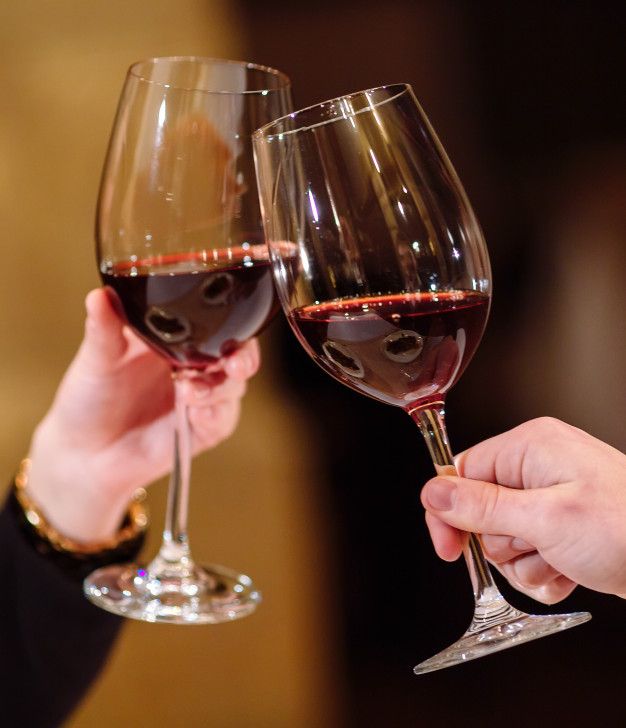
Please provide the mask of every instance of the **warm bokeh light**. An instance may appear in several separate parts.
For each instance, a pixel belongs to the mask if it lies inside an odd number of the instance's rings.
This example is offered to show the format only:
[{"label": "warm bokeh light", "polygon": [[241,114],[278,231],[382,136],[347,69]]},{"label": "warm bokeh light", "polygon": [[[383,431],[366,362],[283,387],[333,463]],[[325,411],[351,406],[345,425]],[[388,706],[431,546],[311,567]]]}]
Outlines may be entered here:
[{"label": "warm bokeh light", "polygon": [[[494,270],[494,303],[481,348],[450,397],[448,425],[455,450],[537,415],[557,415],[626,450],[624,378],[626,153],[624,93],[626,11],[615,3],[530,3],[321,0],[313,6],[277,0],[84,0],[4,2],[0,25],[0,225],[2,244],[0,332],[2,336],[0,470],[8,483],[82,335],[84,294],[99,283],[93,232],[97,192],[112,121],[127,67],[134,61],[155,55],[192,54],[244,59],[280,68],[292,78],[296,108],[380,83],[411,83],[463,182],[485,233]],[[265,596],[258,613],[242,621],[212,628],[129,623],[98,683],[69,723],[69,728],[161,725],[176,728],[387,728],[549,724],[618,725],[626,645],[623,600],[578,589],[563,607],[592,611],[594,620],[573,637],[565,634],[429,677],[413,677],[412,666],[462,634],[471,599],[463,566],[439,563],[423,527],[417,489],[433,472],[413,424],[392,408],[343,389],[301,356],[284,325],[277,321],[263,338],[264,371],[251,383],[236,436],[194,463],[190,531],[195,556],[251,573]],[[165,483],[158,483],[148,496],[155,528],[144,553],[155,553],[163,520]],[[525,610],[538,605],[512,594],[515,605]],[[423,630],[413,616],[420,603]]]},{"label": "warm bokeh light", "polygon": [[[0,118],[0,214],[3,245],[0,325],[6,343],[0,370],[3,409],[0,466],[7,482],[28,447],[30,433],[46,409],[82,334],[85,293],[99,283],[94,247],[94,213],[101,171],[117,101],[127,68],[133,61],[156,55],[194,54],[246,60],[246,45],[237,4],[220,1],[183,0],[173,5],[165,0],[96,3],[65,0],[51,4],[28,1],[6,5],[0,27],[0,86],[3,102]],[[334,725],[335,706],[331,697],[338,679],[330,646],[337,641],[324,590],[325,548],[319,543],[323,522],[314,495],[315,465],[295,434],[307,433],[306,421],[281,397],[268,365],[250,386],[241,427],[230,441],[195,461],[189,532],[197,559],[229,564],[254,575],[266,598],[258,613],[238,624],[182,628],[129,622],[101,678],[69,724],[74,728],[120,725],[219,726],[273,726]],[[165,482],[152,489],[149,499],[153,529],[144,553],[155,553],[163,521]]]}]

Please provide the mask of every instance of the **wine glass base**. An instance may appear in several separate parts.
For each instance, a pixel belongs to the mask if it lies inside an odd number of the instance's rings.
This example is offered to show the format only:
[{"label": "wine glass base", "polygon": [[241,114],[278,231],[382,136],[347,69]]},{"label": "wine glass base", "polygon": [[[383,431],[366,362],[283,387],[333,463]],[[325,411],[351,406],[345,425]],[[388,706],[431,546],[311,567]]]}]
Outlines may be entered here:
[{"label": "wine glass base", "polygon": [[507,621],[502,624],[477,631],[469,630],[456,642],[446,649],[414,667],[414,673],[419,675],[456,665],[539,638],[579,625],[591,619],[591,615],[587,611],[568,614],[544,615],[528,615],[521,613],[517,618]]},{"label": "wine glass base", "polygon": [[250,578],[220,566],[201,567],[194,565],[190,574],[181,575],[172,573],[156,577],[137,564],[125,564],[103,567],[94,572],[84,581],[84,593],[91,602],[108,611],[125,617],[151,622],[161,622],[177,624],[212,624],[230,621],[246,616],[254,611],[261,600],[261,595],[254,587]]}]

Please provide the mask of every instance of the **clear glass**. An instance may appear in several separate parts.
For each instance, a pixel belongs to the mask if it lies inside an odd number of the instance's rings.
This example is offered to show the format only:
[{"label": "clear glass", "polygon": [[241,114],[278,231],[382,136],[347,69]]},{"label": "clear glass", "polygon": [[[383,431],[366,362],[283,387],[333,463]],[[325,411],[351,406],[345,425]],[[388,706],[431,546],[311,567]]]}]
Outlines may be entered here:
[{"label": "clear glass", "polygon": [[[486,246],[479,226],[459,180],[409,85],[393,85],[356,93],[297,111],[254,132],[253,140],[261,207],[278,293],[293,331],[312,358],[329,374],[354,390],[403,409],[412,417],[424,437],[438,473],[456,473],[445,427],[445,397],[475,353],[487,321],[491,295],[491,273]],[[417,674],[444,668],[579,624],[591,618],[588,613],[542,616],[525,615],[508,604],[496,588],[478,538],[470,534],[465,552],[475,598],[475,612],[468,630],[456,643],[414,668]]]},{"label": "clear glass", "polygon": [[131,66],[124,84],[106,158],[98,202],[96,232],[98,264],[103,282],[112,288],[131,328],[171,364],[175,406],[174,453],[162,547],[149,565],[114,565],[99,569],[88,577],[83,588],[91,601],[109,611],[136,619],[184,624],[216,623],[244,616],[254,610],[261,597],[249,577],[220,566],[201,567],[192,560],[187,531],[192,436],[184,394],[186,383],[259,332],[277,309],[260,214],[251,143],[252,130],[291,111],[289,78],[276,70],[242,62],[194,57],[154,58]]}]

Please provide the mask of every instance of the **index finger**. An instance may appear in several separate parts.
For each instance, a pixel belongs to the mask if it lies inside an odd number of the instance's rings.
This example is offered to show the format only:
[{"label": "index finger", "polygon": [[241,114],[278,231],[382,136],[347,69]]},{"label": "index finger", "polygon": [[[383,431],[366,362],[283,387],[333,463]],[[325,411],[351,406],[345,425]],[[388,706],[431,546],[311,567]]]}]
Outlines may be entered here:
[{"label": "index finger", "polygon": [[551,417],[541,417],[524,423],[513,429],[479,443],[458,455],[455,460],[459,474],[466,478],[494,483],[514,488],[533,488],[550,486],[573,479],[576,475],[573,463],[579,462],[581,449],[589,446],[594,438],[581,430]]}]

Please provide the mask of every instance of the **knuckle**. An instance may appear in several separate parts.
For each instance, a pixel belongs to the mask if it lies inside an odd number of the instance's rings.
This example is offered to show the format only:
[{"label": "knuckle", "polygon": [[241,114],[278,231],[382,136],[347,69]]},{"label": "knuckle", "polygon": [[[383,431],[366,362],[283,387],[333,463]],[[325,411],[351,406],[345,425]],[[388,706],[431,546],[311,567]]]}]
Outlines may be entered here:
[{"label": "knuckle", "polygon": [[559,489],[558,486],[553,486],[542,493],[541,501],[537,500],[533,513],[533,522],[539,526],[541,531],[546,532],[574,528],[580,521],[586,510],[585,504],[581,498],[576,497],[571,492]]},{"label": "knuckle", "polygon": [[562,434],[568,427],[563,421],[551,416],[541,416],[525,423],[520,427],[538,439],[551,438],[556,435]]},{"label": "knuckle", "polygon": [[551,416],[540,416],[542,417],[536,418],[536,422],[543,428],[547,430],[561,429],[564,424],[561,420]]},{"label": "knuckle", "polygon": [[490,525],[493,521],[499,509],[500,494],[499,487],[483,487],[479,491],[480,495],[478,503],[477,517],[479,529],[488,530]]}]

